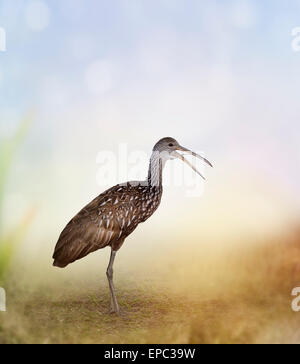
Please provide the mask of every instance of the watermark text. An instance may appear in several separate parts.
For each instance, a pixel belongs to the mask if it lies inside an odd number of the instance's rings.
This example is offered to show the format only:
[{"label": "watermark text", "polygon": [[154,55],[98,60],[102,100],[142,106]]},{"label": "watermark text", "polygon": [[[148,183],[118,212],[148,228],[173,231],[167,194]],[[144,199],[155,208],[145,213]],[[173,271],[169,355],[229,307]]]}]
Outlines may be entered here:
[{"label": "watermark text", "polygon": [[5,312],[6,310],[6,293],[4,289],[0,287],[0,312]]},{"label": "watermark text", "polygon": [[4,28],[0,27],[0,52],[6,52],[6,32]]},{"label": "watermark text", "polygon": [[300,287],[297,287],[293,289],[291,295],[295,297],[293,301],[292,302],[291,306],[293,311],[296,312],[300,312]]},{"label": "watermark text", "polygon": [[292,46],[292,50],[295,52],[300,52],[300,27],[295,27],[292,31],[291,35],[292,35],[293,38],[291,46]]},{"label": "watermark text", "polygon": [[[102,151],[98,153],[96,162],[99,166],[96,178],[98,185],[102,187],[109,187],[116,184],[129,181],[140,181],[142,185],[148,183],[147,176],[149,177],[149,168],[151,172],[148,153],[141,151],[129,151],[127,144],[120,144],[117,151]],[[187,197],[194,197],[201,196],[204,192],[204,180],[191,168],[184,163],[180,159],[171,157],[164,160],[163,154],[161,154],[162,164],[166,166],[163,173],[163,182],[164,186],[184,187],[186,192]],[[189,163],[196,167],[201,175],[205,174],[204,164],[200,162],[195,157],[189,156]],[[159,164],[155,165],[155,158],[152,162],[152,174],[156,177]],[[171,162],[172,159],[178,159]]]}]

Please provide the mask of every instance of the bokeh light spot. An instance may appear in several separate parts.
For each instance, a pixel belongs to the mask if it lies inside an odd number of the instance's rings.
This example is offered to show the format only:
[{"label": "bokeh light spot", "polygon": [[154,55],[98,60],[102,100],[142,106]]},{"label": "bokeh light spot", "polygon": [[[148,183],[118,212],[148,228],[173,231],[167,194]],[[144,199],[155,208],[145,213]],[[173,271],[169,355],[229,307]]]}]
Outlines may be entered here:
[{"label": "bokeh light spot", "polygon": [[100,60],[92,63],[87,67],[85,74],[85,83],[88,89],[91,93],[96,95],[103,94],[112,89],[113,85],[113,68],[110,62],[104,60]]},{"label": "bokeh light spot", "polygon": [[50,19],[50,13],[49,8],[46,3],[40,0],[33,0],[28,3],[28,4],[25,11],[25,21],[27,25],[31,30],[36,31],[42,31],[48,27]]}]

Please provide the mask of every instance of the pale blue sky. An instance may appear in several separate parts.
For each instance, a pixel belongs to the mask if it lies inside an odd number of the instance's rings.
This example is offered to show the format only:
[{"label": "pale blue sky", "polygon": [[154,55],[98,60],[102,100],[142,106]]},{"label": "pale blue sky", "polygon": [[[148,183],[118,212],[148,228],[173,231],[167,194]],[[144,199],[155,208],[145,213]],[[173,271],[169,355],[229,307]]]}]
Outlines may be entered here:
[{"label": "pale blue sky", "polygon": [[[29,28],[24,15],[30,0],[0,0],[0,25],[6,29],[8,53],[0,57],[2,77],[0,106],[4,108],[8,106],[24,108],[30,107],[40,90],[39,80],[44,74],[55,74],[78,87],[74,97],[88,97],[79,86],[81,74],[92,59],[106,58],[115,59],[122,64],[121,75],[122,81],[127,82],[133,78],[144,84],[149,81],[144,71],[135,67],[135,55],[142,45],[149,45],[152,39],[159,42],[158,47],[172,47],[174,58],[168,60],[173,71],[177,72],[195,65],[225,65],[243,73],[250,64],[258,67],[267,63],[270,68],[274,67],[281,72],[294,70],[298,79],[298,58],[291,54],[291,29],[300,24],[300,2],[296,0],[283,1],[277,0],[258,1],[252,0],[247,1],[159,0],[86,0],[44,0],[49,9],[49,26],[42,31],[36,33]],[[83,38],[81,44],[79,39],[77,45],[88,43],[89,52],[79,60],[74,58],[74,54],[70,50],[73,38],[74,48],[79,37]]]}]

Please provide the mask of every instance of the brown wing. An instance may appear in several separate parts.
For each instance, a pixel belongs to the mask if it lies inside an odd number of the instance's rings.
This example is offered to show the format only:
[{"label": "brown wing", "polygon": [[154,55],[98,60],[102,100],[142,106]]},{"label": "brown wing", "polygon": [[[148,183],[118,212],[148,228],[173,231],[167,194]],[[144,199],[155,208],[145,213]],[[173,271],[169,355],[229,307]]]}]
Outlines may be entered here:
[{"label": "brown wing", "polygon": [[137,226],[143,219],[143,211],[145,209],[142,195],[144,191],[140,188],[127,185],[123,187],[119,185],[101,194],[75,216],[66,227],[61,234],[57,243],[53,257],[55,266],[64,267],[73,262],[80,259],[93,252],[109,245],[116,250],[121,246],[124,240]]}]

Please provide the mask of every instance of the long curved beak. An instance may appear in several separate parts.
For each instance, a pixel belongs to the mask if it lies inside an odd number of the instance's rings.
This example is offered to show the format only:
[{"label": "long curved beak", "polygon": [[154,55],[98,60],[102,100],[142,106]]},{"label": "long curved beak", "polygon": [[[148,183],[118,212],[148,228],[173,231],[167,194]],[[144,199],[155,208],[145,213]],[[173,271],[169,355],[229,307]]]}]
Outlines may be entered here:
[{"label": "long curved beak", "polygon": [[[211,167],[213,167],[213,166],[207,159],[192,151],[184,147],[180,146],[177,150],[184,152],[186,154],[192,155],[193,156],[201,160],[207,164]],[[180,159],[189,166],[199,175],[205,180],[205,177],[196,169],[194,165],[193,165],[181,154],[176,151],[172,152],[172,156],[179,159]]]}]

